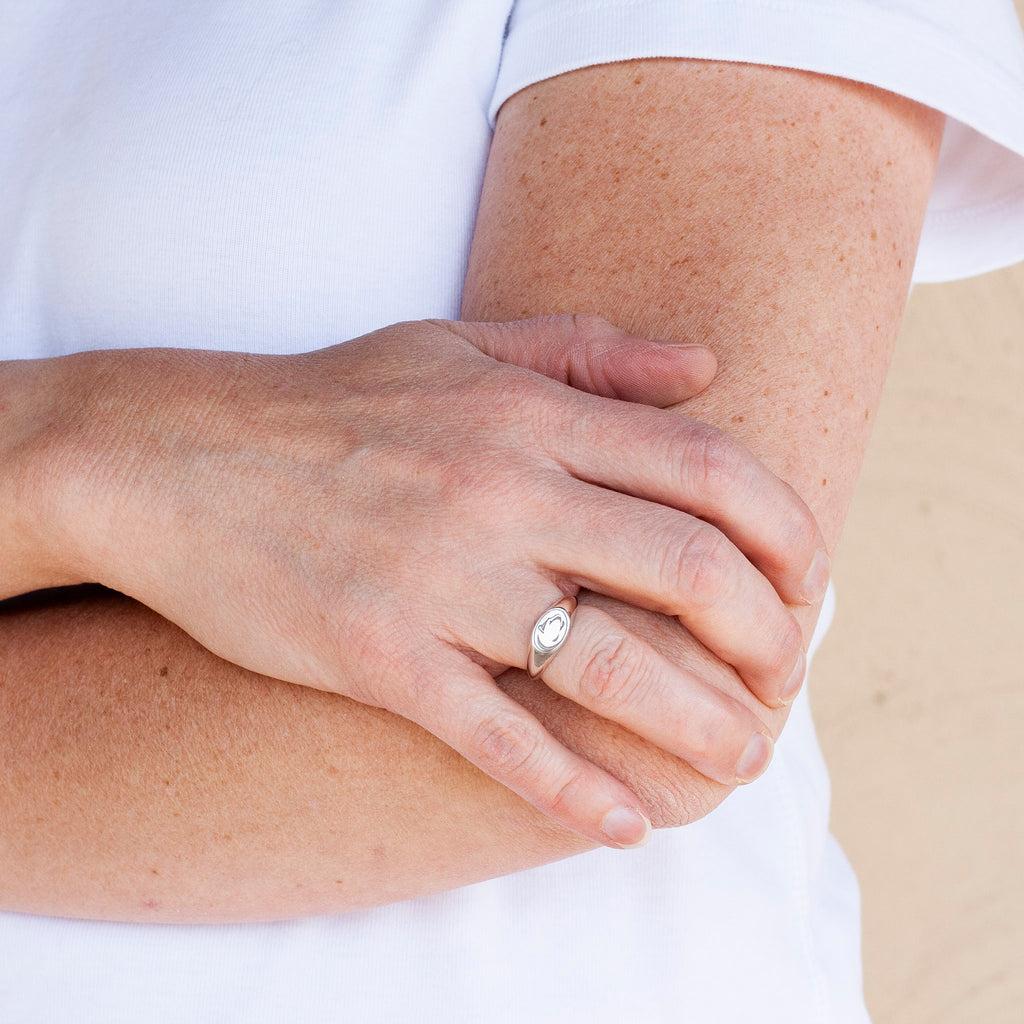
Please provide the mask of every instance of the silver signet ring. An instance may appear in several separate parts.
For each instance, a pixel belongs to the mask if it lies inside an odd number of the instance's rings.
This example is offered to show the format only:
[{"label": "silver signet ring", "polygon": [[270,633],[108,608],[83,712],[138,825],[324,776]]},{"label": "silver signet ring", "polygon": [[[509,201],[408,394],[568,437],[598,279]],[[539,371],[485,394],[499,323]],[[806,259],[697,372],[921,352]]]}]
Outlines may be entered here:
[{"label": "silver signet ring", "polygon": [[534,625],[531,636],[531,646],[527,668],[530,678],[536,678],[564,643],[569,633],[577,603],[574,597],[566,597],[545,611]]}]

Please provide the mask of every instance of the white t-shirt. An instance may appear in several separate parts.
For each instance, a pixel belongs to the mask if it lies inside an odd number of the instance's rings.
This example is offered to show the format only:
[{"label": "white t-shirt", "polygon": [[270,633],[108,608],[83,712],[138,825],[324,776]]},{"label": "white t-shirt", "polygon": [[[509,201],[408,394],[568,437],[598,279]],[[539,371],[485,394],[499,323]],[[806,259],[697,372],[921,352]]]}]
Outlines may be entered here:
[{"label": "white t-shirt", "polygon": [[[800,67],[872,82],[938,107],[951,115],[917,266],[919,280],[971,274],[1024,257],[1024,47],[1010,0],[340,0],[166,2],[162,0],[13,0],[0,7],[0,351],[4,358],[52,355],[89,348],[160,345],[284,352],[319,348],[398,320],[456,315],[494,114],[504,99],[531,82],[586,64],[645,56],[696,56]],[[350,915],[275,924],[215,927],[118,925],[0,914],[0,1022],[65,1022],[476,1022],[861,1022],[857,885],[827,829],[828,783],[804,695],[799,698],[769,773],[692,827],[658,833],[644,851],[601,851],[443,895]]]}]

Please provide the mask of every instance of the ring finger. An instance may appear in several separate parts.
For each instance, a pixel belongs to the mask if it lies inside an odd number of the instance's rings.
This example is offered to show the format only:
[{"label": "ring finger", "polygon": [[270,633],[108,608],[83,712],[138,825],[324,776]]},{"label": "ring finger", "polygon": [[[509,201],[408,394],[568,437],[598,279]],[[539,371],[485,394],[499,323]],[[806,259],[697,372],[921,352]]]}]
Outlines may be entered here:
[{"label": "ring finger", "polygon": [[695,637],[720,659],[735,668],[751,691],[766,704],[774,707],[793,688],[792,677],[801,673],[802,631],[770,583],[716,527],[687,514],[632,497],[574,482],[562,486],[560,507],[575,508],[571,523],[561,516],[545,531],[538,531],[536,560],[540,565],[587,588],[640,607],[678,616]]},{"label": "ring finger", "polygon": [[617,722],[645,739],[683,759],[707,777],[729,785],[753,781],[769,766],[773,747],[767,727],[746,707],[680,666],[674,665],[603,610],[584,604],[577,609],[570,629],[563,642],[543,667],[542,676],[547,686],[604,718]]}]

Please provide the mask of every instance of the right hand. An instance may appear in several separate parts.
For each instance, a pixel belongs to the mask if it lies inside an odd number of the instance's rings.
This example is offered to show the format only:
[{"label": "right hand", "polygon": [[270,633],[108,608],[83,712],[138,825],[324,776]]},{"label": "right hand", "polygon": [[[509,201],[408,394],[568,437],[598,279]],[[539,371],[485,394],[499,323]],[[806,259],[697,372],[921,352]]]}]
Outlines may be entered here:
[{"label": "right hand", "polygon": [[[594,317],[557,317],[506,325],[430,322],[399,324],[329,349],[288,357],[168,350],[94,353],[73,357],[66,380],[77,413],[50,427],[48,472],[34,479],[50,546],[74,579],[99,582],[139,599],[224,658],[265,675],[340,693],[406,716],[440,737],[473,763],[570,828],[604,844],[631,845],[646,833],[638,800],[621,782],[563,747],[491,678],[508,666],[524,667],[533,623],[554,602],[583,588],[679,618],[702,644],[737,671],[759,699],[774,707],[801,658],[801,632],[784,602],[810,602],[804,579],[823,541],[810,514],[796,494],[722,432],[659,409],[615,399],[669,405],[703,390],[714,367],[707,350],[665,347],[628,336]],[[596,607],[583,606],[565,644],[544,674],[546,683],[688,761],[709,777],[732,785],[758,775],[770,755],[769,730],[749,708],[667,660]],[[767,739],[755,764],[742,761],[755,735]]]}]

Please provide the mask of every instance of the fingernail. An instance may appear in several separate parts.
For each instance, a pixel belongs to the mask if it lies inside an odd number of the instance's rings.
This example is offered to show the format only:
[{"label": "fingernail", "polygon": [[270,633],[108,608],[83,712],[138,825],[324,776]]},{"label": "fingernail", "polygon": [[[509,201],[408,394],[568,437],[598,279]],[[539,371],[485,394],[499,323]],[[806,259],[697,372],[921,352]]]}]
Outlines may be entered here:
[{"label": "fingernail", "polygon": [[744,784],[754,781],[766,770],[772,759],[773,743],[768,737],[761,733],[755,733],[751,738],[737,765],[736,772],[738,783]]},{"label": "fingernail", "polygon": [[813,559],[810,567],[802,585],[801,597],[809,606],[818,603],[825,595],[829,582],[831,570],[831,561],[827,553],[823,550],[818,550]]},{"label": "fingernail", "polygon": [[625,806],[618,806],[606,813],[601,825],[601,830],[610,842],[623,848],[636,848],[646,844],[651,834],[651,823],[644,815],[632,808]]},{"label": "fingernail", "polygon": [[802,649],[789,679],[780,693],[779,698],[783,705],[790,705],[798,694],[802,686],[806,673],[806,655]]}]

